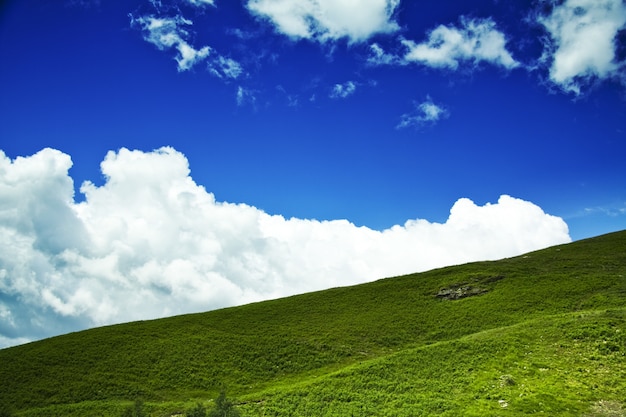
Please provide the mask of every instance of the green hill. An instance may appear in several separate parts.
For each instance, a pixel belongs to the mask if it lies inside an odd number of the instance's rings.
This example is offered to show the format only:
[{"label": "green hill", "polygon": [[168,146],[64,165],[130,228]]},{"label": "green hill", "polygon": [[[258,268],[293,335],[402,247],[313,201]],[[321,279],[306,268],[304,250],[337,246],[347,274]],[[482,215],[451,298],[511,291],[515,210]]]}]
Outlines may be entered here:
[{"label": "green hill", "polygon": [[626,416],[626,232],[619,232],[498,261],[473,263],[356,285],[204,313],[104,327],[56,337],[0,351],[0,413],[16,416],[119,416],[139,398],[148,416],[178,416],[199,402],[208,407],[224,387],[242,416],[521,416]]}]

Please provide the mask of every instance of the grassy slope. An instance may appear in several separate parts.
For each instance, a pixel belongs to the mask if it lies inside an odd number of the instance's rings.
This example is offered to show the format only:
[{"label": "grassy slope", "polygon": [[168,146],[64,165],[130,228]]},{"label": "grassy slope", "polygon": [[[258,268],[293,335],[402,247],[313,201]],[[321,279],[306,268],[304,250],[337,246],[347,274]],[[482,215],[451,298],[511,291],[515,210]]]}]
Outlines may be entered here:
[{"label": "grassy slope", "polygon": [[[626,403],[626,323],[626,231],[494,262],[479,262],[345,288],[341,288],[206,313],[92,329],[0,351],[0,403],[10,407],[18,415],[118,415],[130,399],[143,398],[154,415],[169,415],[199,401],[214,397],[222,385],[228,387],[229,395],[239,398],[243,415],[502,415],[527,415],[542,411],[551,415],[608,415]],[[485,294],[456,301],[440,300],[433,296],[442,288],[464,282],[490,291]]]}]

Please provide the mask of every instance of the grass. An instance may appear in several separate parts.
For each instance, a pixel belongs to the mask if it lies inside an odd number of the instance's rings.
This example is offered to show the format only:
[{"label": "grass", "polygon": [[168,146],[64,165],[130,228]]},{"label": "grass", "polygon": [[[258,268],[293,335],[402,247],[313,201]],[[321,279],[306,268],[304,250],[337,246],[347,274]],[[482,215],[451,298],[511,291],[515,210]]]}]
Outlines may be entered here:
[{"label": "grass", "polygon": [[[489,416],[542,414],[556,416],[625,416],[626,392],[626,232],[620,232],[493,262],[471,263],[349,287],[334,289],[210,312],[92,329],[0,351],[0,406],[18,416],[118,416],[137,399],[143,399],[147,412],[154,417],[180,414],[200,402],[208,407],[224,386],[237,401],[242,416]],[[436,296],[443,289],[476,288],[476,295],[451,301]]]},{"label": "grass", "polygon": [[[497,416],[506,411],[506,415],[521,416],[545,413],[549,415],[580,416],[594,403],[602,401],[621,402],[626,391],[626,359],[624,355],[624,309],[585,315],[569,314],[539,319],[509,327],[490,330],[453,340],[407,350],[352,366],[297,387],[285,387],[266,394],[261,401],[244,405],[245,415],[272,416],[286,415],[297,416],[413,416],[417,415],[466,416]],[[580,329],[594,329],[584,339],[580,338]],[[608,343],[622,347],[614,350],[605,348]],[[619,329],[612,325],[620,321]]]}]

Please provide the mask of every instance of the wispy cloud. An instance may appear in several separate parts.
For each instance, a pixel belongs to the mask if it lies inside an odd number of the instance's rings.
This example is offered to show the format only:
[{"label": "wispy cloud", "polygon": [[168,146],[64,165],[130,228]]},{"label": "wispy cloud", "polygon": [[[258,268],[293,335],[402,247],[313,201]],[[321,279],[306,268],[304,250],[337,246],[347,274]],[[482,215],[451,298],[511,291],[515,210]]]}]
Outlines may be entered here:
[{"label": "wispy cloud", "polygon": [[568,0],[553,8],[549,16],[542,16],[537,19],[545,28],[551,37],[545,41],[545,57],[550,63],[550,80],[565,91],[579,94],[583,85],[595,79],[619,78],[626,85],[625,61],[616,62],[615,39],[618,32],[626,26],[626,4],[621,0]]},{"label": "wispy cloud", "polygon": [[502,195],[497,203],[479,206],[464,197],[455,203],[445,224],[416,219],[381,231],[356,226],[346,220],[322,221],[273,216],[249,205],[220,202],[192,179],[186,157],[170,147],[150,152],[123,150],[108,153],[100,166],[106,182],[99,186],[86,181],[81,187],[85,201],[75,203],[73,181],[67,172],[73,164],[69,155],[47,148],[31,156],[11,160],[0,150],[0,199],[3,203],[0,220],[0,342],[6,345],[91,326],[205,310],[376,279],[476,260],[503,258],[570,240],[567,225],[559,218],[547,214],[532,203]]},{"label": "wispy cloud", "polygon": [[374,65],[385,65],[400,64],[404,64],[402,58],[392,54],[385,52],[381,46],[376,43],[374,43],[369,46],[370,54],[367,60],[368,63]]},{"label": "wispy cloud", "polygon": [[182,0],[190,4],[196,6],[215,6],[214,0]]},{"label": "wispy cloud", "polygon": [[101,1],[99,0],[66,0],[65,2],[66,6],[72,7],[93,8],[97,8],[101,5]]},{"label": "wispy cloud", "polygon": [[280,95],[284,98],[286,103],[288,107],[298,107],[300,104],[300,97],[296,94],[289,93],[281,84],[276,87],[276,91],[280,93]]},{"label": "wispy cloud", "polygon": [[457,69],[462,62],[467,62],[476,65],[482,62],[486,62],[509,69],[515,68],[520,65],[512,56],[506,48],[506,36],[497,29],[494,21],[490,19],[471,19],[462,17],[460,26],[448,26],[440,25],[428,34],[428,39],[420,44],[410,40],[403,40],[402,42],[406,48],[406,53],[402,59],[408,63],[417,63],[431,67]]},{"label": "wispy cloud", "polygon": [[614,205],[610,206],[601,206],[591,207],[585,208],[583,214],[586,215],[594,215],[599,214],[604,215],[609,217],[613,217],[626,216],[626,202],[622,206],[618,206]]},{"label": "wispy cloud", "polygon": [[[203,61],[207,62],[207,70],[214,76],[227,80],[236,79],[242,75],[244,71],[240,63],[230,58],[221,55],[208,45],[196,48],[189,42],[190,34],[187,28],[193,25],[192,21],[180,15],[164,17],[157,15],[150,15],[135,17],[131,15],[131,27],[137,27],[142,31],[145,40],[153,44],[160,50],[166,50],[173,49],[177,51],[175,58],[178,64],[178,71],[187,71]],[[195,1],[187,0],[196,5],[205,4],[213,5],[213,2],[197,0]],[[164,7],[159,3],[153,6],[158,11]]]},{"label": "wispy cloud", "polygon": [[186,39],[190,35],[184,27],[192,25],[191,21],[180,16],[170,18],[150,16],[135,17],[131,16],[131,26],[139,26],[144,34],[144,39],[153,44],[160,50],[166,50],[172,48],[176,49],[178,53],[175,58],[178,64],[178,71],[184,71],[188,70],[198,63],[206,59],[211,52],[211,48],[207,45],[197,50],[189,44]]},{"label": "wispy cloud", "polygon": [[226,28],[226,33],[244,41],[247,41],[256,37],[260,35],[259,34],[251,31],[246,31],[239,28],[228,28],[227,30]]},{"label": "wispy cloud", "polygon": [[343,99],[355,93],[357,85],[352,81],[348,81],[342,84],[335,84],[332,89],[329,95],[331,98],[338,99]]},{"label": "wispy cloud", "polygon": [[253,91],[243,87],[239,86],[236,93],[236,101],[238,106],[242,106],[246,104],[255,105],[256,103],[256,96]]},{"label": "wispy cloud", "polygon": [[415,103],[413,111],[402,115],[400,123],[395,128],[400,129],[410,127],[421,127],[428,124],[434,124],[441,120],[449,117],[449,111],[443,106],[433,102],[430,96],[427,96],[426,100],[421,103]]},{"label": "wispy cloud", "polygon": [[396,31],[400,28],[393,19],[394,12],[399,4],[399,0],[363,0],[359,1],[347,0],[248,0],[247,9],[253,14],[267,20],[273,24],[278,32],[295,39],[303,38],[323,42],[346,38],[351,42],[361,42],[378,33],[387,33]]},{"label": "wispy cloud", "polygon": [[240,77],[243,73],[243,69],[239,62],[232,59],[221,56],[219,56],[212,60],[208,64],[208,69],[211,73],[219,78],[230,79],[236,79]]}]

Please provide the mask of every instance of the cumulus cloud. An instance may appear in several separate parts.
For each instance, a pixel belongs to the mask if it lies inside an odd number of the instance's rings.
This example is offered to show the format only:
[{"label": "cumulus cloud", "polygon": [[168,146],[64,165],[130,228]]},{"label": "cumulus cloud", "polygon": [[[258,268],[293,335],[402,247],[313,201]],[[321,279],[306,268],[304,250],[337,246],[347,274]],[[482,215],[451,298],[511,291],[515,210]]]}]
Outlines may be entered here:
[{"label": "cumulus cloud", "polygon": [[342,98],[346,98],[351,95],[356,91],[356,84],[352,81],[348,81],[342,84],[335,84],[332,89],[330,93],[330,97],[336,99]]},{"label": "cumulus cloud", "polygon": [[[508,69],[512,69],[520,65],[506,49],[506,36],[497,29],[494,21],[490,19],[475,19],[461,18],[461,27],[440,25],[429,33],[427,41],[418,44],[410,40],[401,41],[408,50],[402,59],[407,63],[418,63],[432,67],[439,68],[458,69],[460,62],[470,62],[476,65],[483,61]],[[379,53],[375,49],[373,53]]]},{"label": "cumulus cloud", "polygon": [[584,83],[594,79],[604,79],[618,77],[624,81],[624,62],[616,62],[615,41],[618,31],[626,27],[626,4],[621,0],[567,0],[553,9],[550,15],[537,19],[548,31],[550,38],[546,45],[546,54],[551,58],[550,77],[551,81],[566,91],[579,94]]},{"label": "cumulus cloud", "polygon": [[347,0],[248,0],[247,7],[252,14],[270,21],[275,27],[278,32],[295,39],[303,38],[323,42],[346,38],[351,42],[361,42],[378,33],[388,33],[400,29],[393,19],[393,14],[399,4],[399,0],[363,0],[359,1]]},{"label": "cumulus cloud", "polygon": [[192,179],[186,156],[169,147],[150,152],[123,150],[108,153],[100,166],[106,182],[99,186],[87,181],[80,188],[85,200],[77,203],[73,195],[73,181],[68,172],[73,163],[67,154],[47,148],[33,155],[12,160],[0,151],[0,329],[0,347],[91,326],[200,311],[338,286],[360,283],[379,278],[483,259],[496,259],[569,241],[567,225],[559,218],[547,214],[530,202],[502,195],[497,203],[480,206],[465,198],[456,201],[446,222],[441,224],[418,219],[380,231],[357,226],[345,220],[323,221],[272,216],[252,206],[216,201],[213,195]]},{"label": "cumulus cloud", "polygon": [[413,111],[402,115],[400,123],[395,127],[398,129],[409,127],[420,127],[429,124],[433,124],[442,119],[449,117],[449,111],[443,106],[433,102],[430,96],[427,96],[426,100],[420,104],[416,103]]}]

